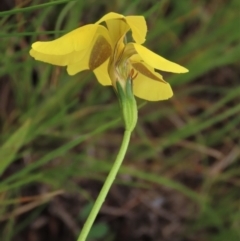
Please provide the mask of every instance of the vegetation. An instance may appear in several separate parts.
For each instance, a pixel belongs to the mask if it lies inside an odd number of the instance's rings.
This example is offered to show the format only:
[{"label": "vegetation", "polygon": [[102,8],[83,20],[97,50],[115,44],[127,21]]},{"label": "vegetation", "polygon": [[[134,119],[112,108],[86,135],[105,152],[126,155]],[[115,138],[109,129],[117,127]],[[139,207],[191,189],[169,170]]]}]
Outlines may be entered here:
[{"label": "vegetation", "polygon": [[117,153],[122,139],[123,129],[117,98],[112,88],[99,86],[94,75],[88,71],[72,76],[67,75],[65,68],[55,67],[32,59],[29,55],[30,44],[37,40],[48,40],[53,39],[79,26],[97,21],[104,14],[112,11],[128,15],[144,15],[147,21],[149,31],[145,45],[155,52],[190,69],[189,73],[182,75],[163,74],[174,90],[174,97],[167,101],[157,102],[146,102],[138,99],[139,117],[137,126],[133,134],[128,152],[120,172],[97,219],[88,240],[123,241],[121,240],[142,241],[158,240],[167,241],[240,241],[240,207],[239,203],[240,169],[239,163],[240,93],[239,81],[240,77],[239,59],[240,53],[239,11],[240,4],[238,0],[185,1],[155,0],[142,1],[138,0],[86,1],[57,0],[53,1],[34,0],[30,1],[11,1],[3,0],[0,4],[1,43],[0,48],[0,189],[0,241],[43,241],[47,240],[72,241],[76,239]]}]

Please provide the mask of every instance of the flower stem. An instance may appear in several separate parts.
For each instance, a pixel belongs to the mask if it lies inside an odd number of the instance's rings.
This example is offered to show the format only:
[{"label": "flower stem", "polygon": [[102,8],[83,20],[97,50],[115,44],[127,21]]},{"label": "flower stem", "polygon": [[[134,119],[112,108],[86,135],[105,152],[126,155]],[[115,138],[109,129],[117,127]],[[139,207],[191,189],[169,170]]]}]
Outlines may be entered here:
[{"label": "flower stem", "polygon": [[87,220],[84,225],[79,237],[78,237],[77,241],[85,241],[89,232],[98,213],[103,203],[116,176],[122,163],[128,147],[131,135],[131,131],[127,130],[125,130],[122,143],[119,152],[110,172],[101,190],[88,217]]}]

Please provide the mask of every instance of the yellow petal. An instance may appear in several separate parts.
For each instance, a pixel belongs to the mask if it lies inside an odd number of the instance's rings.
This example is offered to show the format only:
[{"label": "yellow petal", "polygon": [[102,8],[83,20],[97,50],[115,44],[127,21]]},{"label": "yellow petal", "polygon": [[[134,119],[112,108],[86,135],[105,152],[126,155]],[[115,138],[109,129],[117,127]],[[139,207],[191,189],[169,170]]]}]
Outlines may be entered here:
[{"label": "yellow petal", "polygon": [[92,40],[92,46],[91,46],[87,49],[86,50],[81,52],[81,58],[77,63],[76,61],[68,63],[67,71],[69,75],[73,75],[81,71],[86,70],[88,69],[93,70],[97,68],[105,62],[110,56],[112,51],[111,46],[105,38],[101,35],[96,35],[96,40],[95,38],[93,42]]},{"label": "yellow petal", "polygon": [[183,73],[188,72],[188,70],[182,66],[181,66],[162,57],[151,51],[145,47],[141,45],[135,43],[132,43],[128,44],[128,48],[129,47],[133,46],[138,54],[139,54],[143,61],[152,67],[160,70],[169,72],[178,73]]},{"label": "yellow petal", "polygon": [[130,59],[130,61],[133,67],[136,71],[149,78],[153,80],[156,80],[164,83],[168,83],[165,81],[164,81],[162,76],[158,73],[154,71],[154,68],[150,67],[150,66],[143,62],[141,62],[141,59],[139,55],[133,55]]},{"label": "yellow petal", "polygon": [[161,82],[166,83],[162,78],[162,76],[154,71],[150,71],[143,63],[133,63],[132,65],[134,68],[136,70],[143,75],[153,80],[156,80]]},{"label": "yellow petal", "polygon": [[132,36],[136,43],[137,43],[141,44],[145,42],[145,39],[147,31],[147,27],[145,19],[143,16],[127,16],[126,19],[126,21],[130,27],[132,31]]},{"label": "yellow petal", "polygon": [[88,61],[87,60],[83,58],[82,61],[77,62],[73,64],[69,64],[67,67],[67,71],[69,75],[74,75],[81,71],[89,69]]},{"label": "yellow petal", "polygon": [[98,24],[104,21],[106,21],[114,19],[123,19],[125,18],[124,15],[119,14],[114,12],[111,12],[105,15],[95,23]]},{"label": "yellow petal", "polygon": [[133,80],[133,94],[142,99],[144,99],[150,101],[155,101],[164,100],[168,99],[173,96],[173,93],[171,87],[168,83],[164,83],[157,81],[151,79],[139,73],[137,77]]},{"label": "yellow petal", "polygon": [[109,60],[106,61],[100,66],[93,71],[99,83],[104,86],[112,85],[112,83],[108,73],[108,66]]},{"label": "yellow petal", "polygon": [[95,43],[91,50],[89,58],[89,69],[93,70],[97,68],[107,60],[110,56],[112,52],[112,49],[110,44],[109,43],[103,36],[99,35],[97,38]]},{"label": "yellow petal", "polygon": [[34,59],[48,63],[55,65],[64,66],[66,66],[68,64],[69,60],[68,56],[64,55],[61,56],[57,55],[53,55],[43,54],[34,50],[35,49],[31,49],[29,53]]},{"label": "yellow petal", "polygon": [[94,24],[90,24],[76,29],[61,37],[57,39],[52,41],[40,42],[36,42],[32,44],[32,49],[43,54],[52,55],[65,55],[73,52],[74,51],[79,51],[84,49],[88,47],[95,34],[99,27],[99,26]]},{"label": "yellow petal", "polygon": [[[117,13],[111,12],[102,17],[99,21],[96,22],[96,24],[98,24],[104,21],[108,24],[110,21],[118,19],[121,22],[121,21],[125,21],[132,31],[132,36],[135,41],[140,44],[142,44],[145,40],[146,35],[147,31],[147,27],[146,22],[143,16],[126,16]],[[117,25],[119,24],[122,28],[121,23],[116,22],[115,25],[115,26],[117,29],[121,28]],[[119,31],[119,30],[115,32],[120,32],[119,38],[122,36],[122,31]],[[111,26],[109,30],[112,31],[112,26]],[[118,39],[117,37],[114,37],[114,39]]]},{"label": "yellow petal", "polygon": [[[91,46],[89,47],[88,45],[88,48],[79,51],[75,51],[68,54],[63,55],[45,54],[46,53],[39,52],[33,49],[30,50],[29,54],[37,60],[55,65],[62,66],[70,65],[75,63],[83,61],[84,57],[85,56],[87,51],[89,51]],[[91,43],[93,45],[94,43],[94,39]]]},{"label": "yellow petal", "polygon": [[[69,65],[73,65],[78,62],[89,61],[90,58],[86,59],[86,53],[90,51],[93,47],[99,36],[104,36],[105,42],[109,42],[103,46],[108,46],[108,48],[112,48],[111,43],[110,37],[108,31],[105,27],[93,24],[90,24],[72,31],[69,33],[55,40],[46,42],[37,42],[32,45],[32,49],[30,52],[31,56],[38,60],[56,65],[64,66]],[[96,57],[96,52],[93,56]],[[99,62],[95,63],[99,65]]]},{"label": "yellow petal", "polygon": [[78,62],[74,61],[70,61],[68,65],[67,70],[69,75],[73,75],[81,71],[88,69],[93,70],[97,68],[105,62],[110,56],[112,52],[112,50],[111,46],[107,40],[101,35],[100,34],[96,34],[95,38],[92,42],[92,46],[91,46],[87,49],[84,51],[80,51],[76,52],[79,53],[81,57],[79,61]]},{"label": "yellow petal", "polygon": [[123,35],[125,35],[130,28],[124,21],[114,19],[110,21],[105,22],[109,31],[109,34],[111,38],[113,45],[115,45]]}]

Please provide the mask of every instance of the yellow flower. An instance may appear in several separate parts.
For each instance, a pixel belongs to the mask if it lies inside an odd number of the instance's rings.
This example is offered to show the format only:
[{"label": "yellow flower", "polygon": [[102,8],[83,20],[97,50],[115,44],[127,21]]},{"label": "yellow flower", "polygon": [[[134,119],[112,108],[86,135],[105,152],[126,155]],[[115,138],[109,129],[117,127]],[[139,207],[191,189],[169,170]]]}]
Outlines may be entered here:
[{"label": "yellow flower", "polygon": [[[153,69],[156,69],[169,72],[178,73],[188,72],[187,69],[158,55],[141,45],[145,40],[147,29],[146,23],[144,17],[140,16],[124,16],[113,12],[107,14],[94,24],[89,24],[74,30],[67,34],[55,40],[46,42],[34,42],[29,54],[37,60],[60,66],[67,66],[67,71],[70,76],[84,70],[92,70],[96,76],[101,85],[113,85],[116,89],[116,81],[118,81],[124,89],[127,77],[132,79],[133,93],[140,98],[152,101],[162,100],[170,98],[173,94],[170,85],[164,81],[162,76]],[[132,37],[135,42],[126,43],[126,34],[130,29],[132,33]],[[105,21],[105,26],[100,24]]]}]

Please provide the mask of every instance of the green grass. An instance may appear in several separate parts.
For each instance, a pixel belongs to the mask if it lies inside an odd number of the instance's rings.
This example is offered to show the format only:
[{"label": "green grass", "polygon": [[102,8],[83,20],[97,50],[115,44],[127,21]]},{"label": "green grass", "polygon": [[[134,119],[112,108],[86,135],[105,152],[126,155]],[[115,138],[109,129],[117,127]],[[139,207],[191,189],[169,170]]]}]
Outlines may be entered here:
[{"label": "green grass", "polygon": [[[19,7],[12,5],[11,9],[0,12],[1,41],[0,48],[0,191],[0,233],[1,241],[19,241],[31,228],[31,224],[44,215],[55,216],[49,211],[56,201],[64,204],[74,202],[76,207],[70,208],[68,213],[79,229],[74,231],[70,228],[65,230],[75,240],[84,220],[80,216],[94,200],[114,160],[121,142],[123,128],[117,99],[112,88],[100,86],[92,73],[86,72],[72,76],[68,76],[65,69],[34,61],[28,54],[31,44],[38,39],[53,39],[79,26],[97,21],[105,13],[113,11],[128,15],[145,15],[148,25],[148,32],[146,46],[159,54],[188,68],[190,72],[183,75],[163,74],[174,90],[174,97],[168,101],[152,103],[146,103],[139,99],[138,104],[142,106],[139,111],[139,120],[121,171],[91,235],[91,240],[120,240],[119,215],[112,215],[106,211],[108,207],[125,210],[127,203],[136,199],[137,204],[129,210],[131,214],[123,216],[129,232],[127,237],[132,240],[226,241],[240,241],[239,175],[240,171],[239,161],[240,95],[239,81],[240,77],[239,65],[240,47],[239,12],[240,4],[238,0],[224,1],[171,1],[167,0],[129,1],[45,1],[37,0]],[[150,227],[159,227],[151,234],[147,234],[148,239],[136,233],[144,226],[142,221],[147,214],[156,216]],[[167,221],[154,209],[162,209],[175,216],[178,227],[163,235],[171,221]],[[164,200],[163,206],[151,207],[152,199]],[[47,194],[60,190],[65,191],[48,198]],[[120,195],[123,203],[117,202],[116,195]],[[39,241],[46,240],[43,236],[39,233]],[[68,240],[60,235],[56,240]],[[143,197],[155,197],[146,201]],[[66,225],[63,218],[56,216]],[[2,10],[5,1],[0,6]]]}]

